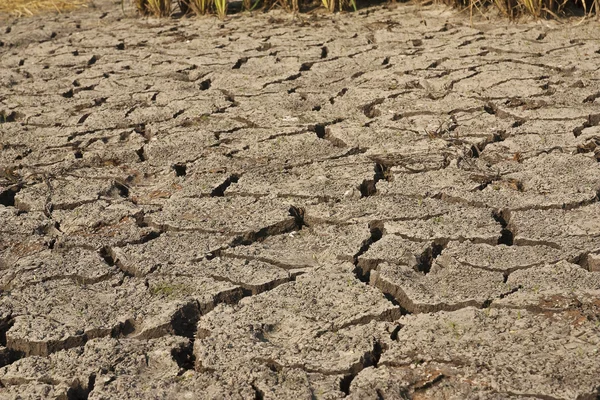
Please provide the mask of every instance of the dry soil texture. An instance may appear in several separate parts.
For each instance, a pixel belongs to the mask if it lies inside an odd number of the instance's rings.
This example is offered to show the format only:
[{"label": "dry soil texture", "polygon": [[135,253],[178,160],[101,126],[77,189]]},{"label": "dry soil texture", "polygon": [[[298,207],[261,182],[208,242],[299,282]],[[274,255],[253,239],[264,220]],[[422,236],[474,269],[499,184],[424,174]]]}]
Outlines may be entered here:
[{"label": "dry soil texture", "polygon": [[97,1],[97,7],[71,14],[1,22],[0,27],[0,398],[127,399],[599,399],[600,385],[600,27],[597,22],[508,24],[502,21],[468,24],[464,17],[443,9],[400,5],[341,15],[293,17],[277,13],[235,16],[223,23],[213,19],[147,20],[124,16],[117,4]]}]

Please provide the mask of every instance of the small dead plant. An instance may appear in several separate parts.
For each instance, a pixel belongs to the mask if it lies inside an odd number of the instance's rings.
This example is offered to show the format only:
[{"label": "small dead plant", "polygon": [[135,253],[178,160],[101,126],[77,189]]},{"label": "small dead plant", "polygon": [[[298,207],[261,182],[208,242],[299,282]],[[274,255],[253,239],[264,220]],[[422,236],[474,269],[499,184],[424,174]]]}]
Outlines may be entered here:
[{"label": "small dead plant", "polygon": [[182,12],[186,13],[188,9],[192,11],[195,14],[199,16],[209,14],[210,10],[213,5],[213,0],[180,0],[180,7]]},{"label": "small dead plant", "polygon": [[[351,9],[356,12],[357,6],[356,0],[338,0],[337,4],[338,6],[338,11],[344,10]],[[336,7],[336,0],[321,0],[322,4],[328,12],[334,13]]]},{"label": "small dead plant", "polygon": [[157,17],[167,17],[171,15],[171,0],[133,0],[136,7],[139,12],[143,15],[151,15]]},{"label": "small dead plant", "polygon": [[335,6],[336,4],[335,0],[321,0],[323,5],[327,11],[331,12],[332,14],[335,10]]}]

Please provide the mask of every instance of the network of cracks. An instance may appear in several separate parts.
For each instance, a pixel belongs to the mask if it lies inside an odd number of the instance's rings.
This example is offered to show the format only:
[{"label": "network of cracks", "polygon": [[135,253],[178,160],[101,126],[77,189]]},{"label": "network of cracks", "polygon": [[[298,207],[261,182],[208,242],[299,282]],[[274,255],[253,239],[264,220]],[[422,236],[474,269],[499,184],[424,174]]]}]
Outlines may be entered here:
[{"label": "network of cracks", "polygon": [[110,399],[114,398],[301,399],[597,399],[600,394],[600,45],[596,21],[562,25],[553,22],[520,24],[480,20],[471,25],[459,14],[435,6],[390,5],[334,16],[238,15],[223,23],[208,19],[148,20],[128,17],[110,1],[98,1],[95,7],[70,14],[0,22],[0,398]]}]

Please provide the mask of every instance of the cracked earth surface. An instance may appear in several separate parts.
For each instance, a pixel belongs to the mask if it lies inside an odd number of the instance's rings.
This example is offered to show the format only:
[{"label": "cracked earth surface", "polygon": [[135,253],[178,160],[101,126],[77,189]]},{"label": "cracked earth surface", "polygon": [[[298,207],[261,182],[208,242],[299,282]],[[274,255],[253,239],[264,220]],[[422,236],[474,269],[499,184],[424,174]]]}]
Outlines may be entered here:
[{"label": "cracked earth surface", "polygon": [[600,394],[600,28],[597,22],[508,24],[503,21],[465,23],[465,17],[438,7],[386,6],[350,14],[295,18],[274,12],[253,17],[235,16],[224,24],[214,19],[147,20],[124,17],[115,2],[99,1],[97,7],[70,14],[0,22],[0,398],[129,399],[165,398],[180,399],[597,399]]}]

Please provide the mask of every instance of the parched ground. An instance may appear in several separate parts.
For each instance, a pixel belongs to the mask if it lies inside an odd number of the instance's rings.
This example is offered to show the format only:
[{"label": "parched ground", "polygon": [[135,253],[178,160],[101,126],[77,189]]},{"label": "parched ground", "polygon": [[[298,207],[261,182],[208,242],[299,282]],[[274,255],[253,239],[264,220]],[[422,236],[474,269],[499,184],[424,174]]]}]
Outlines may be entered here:
[{"label": "parched ground", "polygon": [[597,21],[512,24],[502,21],[468,23],[468,17],[441,8],[398,5],[333,16],[269,14],[235,15],[223,23],[215,19],[145,20],[123,15],[118,3],[105,1],[73,14],[0,21],[0,398],[5,399],[410,399],[599,399],[600,391],[600,27]]}]

